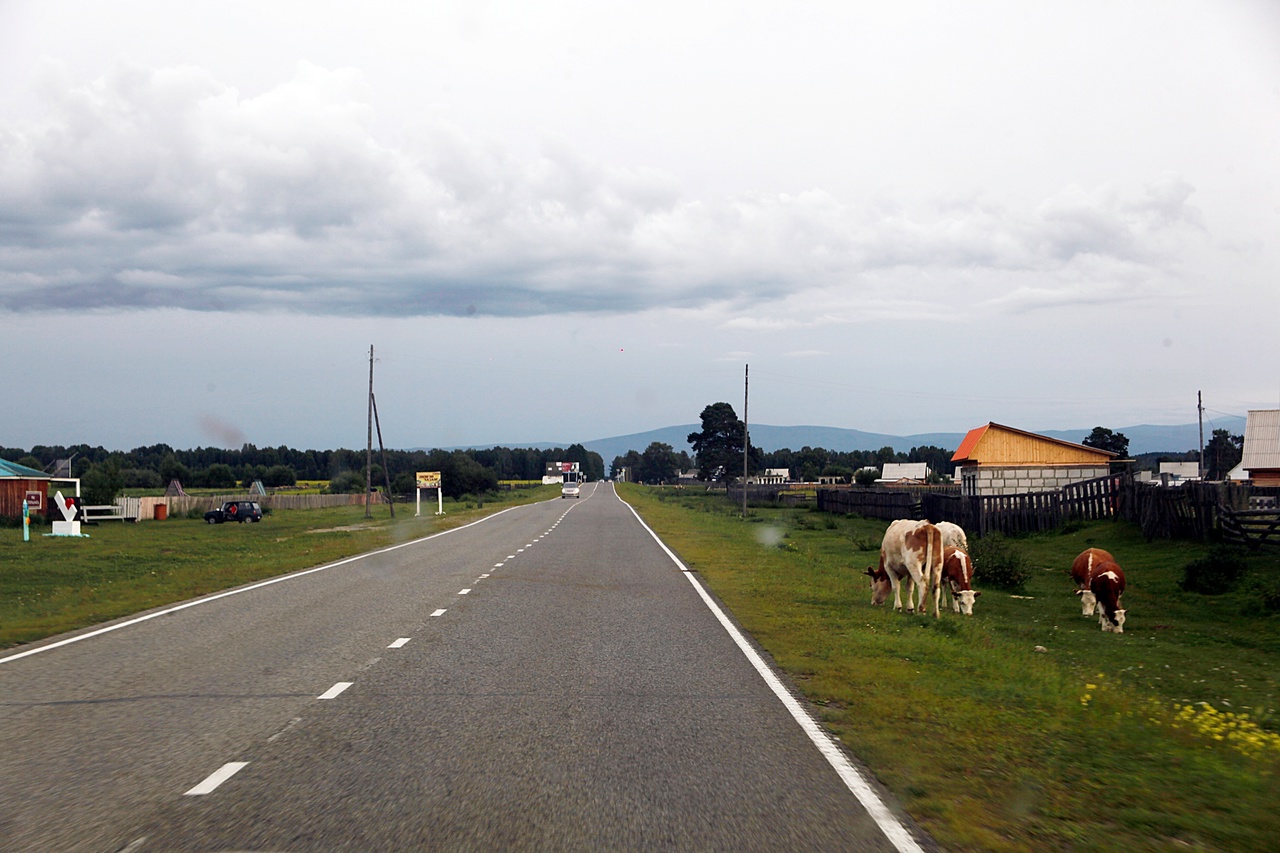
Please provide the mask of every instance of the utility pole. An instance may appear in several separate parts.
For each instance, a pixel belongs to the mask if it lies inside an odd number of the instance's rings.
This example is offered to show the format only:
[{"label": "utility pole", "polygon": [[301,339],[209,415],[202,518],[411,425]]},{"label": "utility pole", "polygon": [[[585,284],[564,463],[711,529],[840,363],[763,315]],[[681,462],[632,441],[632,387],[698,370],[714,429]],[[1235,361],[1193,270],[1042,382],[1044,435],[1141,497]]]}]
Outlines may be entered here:
[{"label": "utility pole", "polygon": [[745,520],[747,513],[747,501],[749,446],[748,408],[749,392],[749,365],[745,365],[744,376],[744,411],[743,415],[744,431],[744,444],[743,448],[744,458],[743,493],[743,506],[742,515]]},{"label": "utility pole", "polygon": [[389,473],[389,468],[387,463],[376,403],[376,398],[371,392],[371,397],[374,417],[374,421],[378,437],[382,466],[384,470],[384,479],[387,491],[386,493],[390,511],[390,516],[394,519],[394,500]]},{"label": "utility pole", "polygon": [[1197,391],[1197,402],[1199,425],[1199,433],[1198,474],[1201,481],[1205,477],[1204,454],[1204,449],[1205,445],[1203,435],[1203,416],[1204,408],[1202,402],[1202,391]]},{"label": "utility pole", "polygon": [[371,344],[369,354],[369,380],[368,403],[368,425],[366,463],[365,514],[365,518],[371,518],[370,494],[371,490],[371,473],[373,422],[373,382],[374,360],[374,348]]}]

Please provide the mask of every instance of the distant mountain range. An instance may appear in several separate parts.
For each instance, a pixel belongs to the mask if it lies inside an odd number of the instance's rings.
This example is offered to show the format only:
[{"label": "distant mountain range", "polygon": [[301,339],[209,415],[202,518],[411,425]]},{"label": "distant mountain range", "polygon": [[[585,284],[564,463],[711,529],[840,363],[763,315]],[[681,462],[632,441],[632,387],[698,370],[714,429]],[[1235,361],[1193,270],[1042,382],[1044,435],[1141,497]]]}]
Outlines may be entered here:
[{"label": "distant mountain range", "polygon": [[[908,452],[912,447],[930,445],[952,450],[958,448],[965,432],[926,433],[901,436],[822,426],[779,426],[756,424],[750,427],[752,444],[768,452],[784,448],[798,450],[806,446],[836,451],[875,450],[888,446],[897,451]],[[551,443],[515,443],[502,446],[543,448],[564,447],[577,443],[601,455],[607,467],[616,458],[632,450],[643,452],[653,441],[669,444],[676,450],[692,450],[686,440],[688,435],[701,429],[700,423],[660,428],[644,432],[579,442]],[[1148,453],[1182,453],[1199,447],[1199,425],[1191,423],[1178,425],[1135,425],[1111,429],[1128,437],[1130,455]],[[1209,440],[1213,428],[1226,429],[1233,434],[1243,434],[1245,422],[1244,418],[1227,418],[1217,417],[1211,427],[1205,424],[1205,441]],[[1093,430],[1089,428],[1035,431],[1040,434],[1075,443],[1081,443]]]}]

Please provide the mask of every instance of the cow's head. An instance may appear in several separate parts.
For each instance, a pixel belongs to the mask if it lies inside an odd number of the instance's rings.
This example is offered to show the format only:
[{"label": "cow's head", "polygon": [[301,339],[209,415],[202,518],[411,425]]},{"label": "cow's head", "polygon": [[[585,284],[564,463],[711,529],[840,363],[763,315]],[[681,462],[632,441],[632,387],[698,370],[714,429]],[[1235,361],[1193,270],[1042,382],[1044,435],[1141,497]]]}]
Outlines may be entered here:
[{"label": "cow's head", "polygon": [[1109,619],[1103,610],[1099,610],[1099,620],[1103,632],[1109,632],[1122,633],[1127,611],[1122,609],[1118,609],[1114,611],[1114,617]]},{"label": "cow's head", "polygon": [[962,590],[953,594],[953,603],[957,605],[959,612],[965,615],[971,616],[973,612],[974,601],[982,592],[971,589],[969,590]]},{"label": "cow's head", "polygon": [[893,587],[887,573],[882,567],[873,568],[868,566],[864,573],[869,576],[872,595],[871,605],[883,605]]},{"label": "cow's head", "polygon": [[1091,590],[1085,589],[1076,590],[1076,594],[1082,598],[1082,615],[1087,617],[1094,615],[1097,604],[1097,600],[1095,595]]}]

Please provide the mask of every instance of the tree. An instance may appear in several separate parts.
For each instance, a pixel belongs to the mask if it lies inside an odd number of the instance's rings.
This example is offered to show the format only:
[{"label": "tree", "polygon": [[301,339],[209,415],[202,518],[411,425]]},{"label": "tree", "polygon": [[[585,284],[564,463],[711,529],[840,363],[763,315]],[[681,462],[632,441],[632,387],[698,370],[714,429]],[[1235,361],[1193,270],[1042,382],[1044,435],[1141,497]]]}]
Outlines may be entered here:
[{"label": "tree", "polygon": [[114,458],[110,458],[105,461],[95,465],[84,475],[82,483],[83,488],[84,504],[91,506],[112,504],[123,487],[123,479],[118,464]]},{"label": "tree", "polygon": [[1212,434],[1212,438],[1205,447],[1204,458],[1208,480],[1222,480],[1242,460],[1243,436],[1230,434],[1226,429],[1215,429]]},{"label": "tree", "polygon": [[236,486],[237,479],[234,471],[229,464],[221,463],[214,463],[207,468],[204,473],[204,483],[206,487],[220,489],[230,489]]},{"label": "tree", "polygon": [[1123,458],[1127,456],[1128,452],[1129,439],[1122,433],[1118,433],[1097,425],[1090,434],[1081,443],[1085,446],[1116,453],[1118,457]]},{"label": "tree", "polygon": [[674,480],[679,472],[678,459],[671,445],[658,442],[652,442],[641,455],[637,465],[635,478],[637,482],[652,484],[660,484]]},{"label": "tree", "polygon": [[[695,451],[700,480],[722,479],[727,482],[734,481],[743,468],[743,449],[746,426],[737,416],[731,405],[723,401],[706,406],[701,415],[702,430],[688,435],[687,440]],[[758,469],[763,455],[759,448],[752,446],[748,448],[748,473]]]}]

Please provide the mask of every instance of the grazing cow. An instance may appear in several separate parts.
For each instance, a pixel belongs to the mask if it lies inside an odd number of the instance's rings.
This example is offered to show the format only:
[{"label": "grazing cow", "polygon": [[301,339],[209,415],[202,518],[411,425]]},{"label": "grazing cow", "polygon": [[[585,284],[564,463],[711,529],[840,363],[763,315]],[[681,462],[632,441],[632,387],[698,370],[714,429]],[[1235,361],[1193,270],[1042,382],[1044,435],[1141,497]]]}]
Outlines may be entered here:
[{"label": "grazing cow", "polygon": [[967,554],[969,550],[966,534],[960,526],[950,522],[938,522],[935,526],[938,528],[942,535],[943,546],[957,548],[963,551]]},{"label": "grazing cow", "polygon": [[975,598],[982,593],[971,588],[972,573],[972,563],[966,551],[955,547],[944,546],[941,589],[945,590],[949,596],[953,612],[971,616]]},{"label": "grazing cow", "polygon": [[926,595],[933,592],[935,617],[939,615],[939,603],[942,562],[941,534],[935,526],[926,521],[898,520],[891,523],[886,531],[881,548],[881,564],[887,574],[893,590],[896,610],[902,610],[900,590],[902,580],[909,578],[911,582],[908,592],[908,612],[914,612],[917,604],[916,589],[920,589],[918,600],[920,611],[924,615]]},{"label": "grazing cow", "polygon": [[1090,588],[1090,582],[1098,566],[1105,562],[1116,562],[1114,557],[1108,552],[1102,549],[1094,548],[1088,548],[1076,557],[1071,566],[1071,576],[1077,587],[1076,594],[1082,597],[1082,615],[1087,617],[1094,615],[1096,599]]},{"label": "grazing cow", "polygon": [[1122,633],[1127,611],[1120,608],[1120,598],[1126,588],[1126,581],[1124,573],[1116,562],[1108,561],[1097,566],[1090,582],[1090,589],[1096,599],[1100,625],[1103,632]]},{"label": "grazing cow", "polygon": [[864,573],[869,576],[872,595],[871,602],[872,606],[884,604],[892,586],[888,575],[884,568],[883,558],[879,566],[875,569],[868,567]]}]

